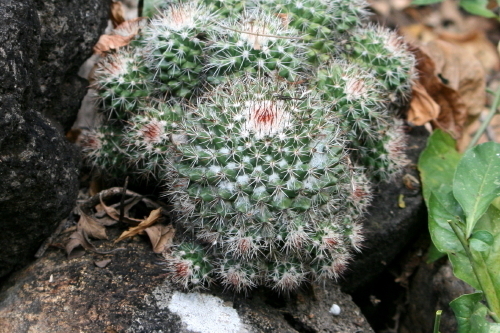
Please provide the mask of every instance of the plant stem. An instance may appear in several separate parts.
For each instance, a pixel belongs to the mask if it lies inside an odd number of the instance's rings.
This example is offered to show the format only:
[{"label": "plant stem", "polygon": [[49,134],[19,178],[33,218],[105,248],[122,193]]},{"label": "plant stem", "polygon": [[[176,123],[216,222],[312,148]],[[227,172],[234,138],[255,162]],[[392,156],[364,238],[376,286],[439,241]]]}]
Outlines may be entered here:
[{"label": "plant stem", "polygon": [[439,329],[440,323],[441,318],[442,310],[439,310],[436,312],[435,319],[433,333],[439,333]]},{"label": "plant stem", "polygon": [[495,115],[497,114],[497,110],[500,105],[500,87],[495,93],[494,95],[495,97],[493,102],[490,108],[490,110],[486,118],[482,123],[480,127],[475,134],[468,146],[467,149],[468,150],[475,146],[482,135]]},{"label": "plant stem", "polygon": [[493,318],[495,322],[500,323],[500,305],[494,284],[482,258],[476,258],[469,248],[469,244],[462,231],[456,224],[454,221],[448,220],[448,222],[462,245],[465,251],[470,263],[477,280],[486,299],[491,317]]}]

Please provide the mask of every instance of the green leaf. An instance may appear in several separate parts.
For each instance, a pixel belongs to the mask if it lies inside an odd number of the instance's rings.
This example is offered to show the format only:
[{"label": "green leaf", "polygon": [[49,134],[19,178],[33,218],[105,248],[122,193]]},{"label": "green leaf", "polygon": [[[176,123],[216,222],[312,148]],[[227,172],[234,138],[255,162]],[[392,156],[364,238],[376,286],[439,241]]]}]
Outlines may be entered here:
[{"label": "green leaf", "polygon": [[466,215],[466,237],[468,239],[477,221],[485,212],[493,199],[500,196],[500,144],[492,142],[487,142],[471,149],[466,152],[456,168],[453,184],[453,194],[462,207]]},{"label": "green leaf", "polygon": [[470,247],[474,250],[480,252],[485,252],[489,250],[493,244],[494,240],[494,239],[493,235],[489,232],[484,230],[479,230],[481,231],[476,231],[474,232],[469,240]]},{"label": "green leaf", "polygon": [[426,263],[428,263],[429,264],[434,262],[447,255],[444,253],[438,250],[433,242],[431,244],[428,250],[427,255]]},{"label": "green leaf", "polygon": [[449,258],[453,268],[454,275],[458,278],[462,280],[470,285],[474,288],[478,290],[482,290],[481,286],[478,280],[472,267],[468,256],[464,252],[458,252],[449,254]]},{"label": "green leaf", "polygon": [[437,196],[433,191],[431,194],[428,205],[429,219],[429,230],[434,244],[439,251],[447,253],[464,251],[463,247],[456,235],[450,226],[448,221],[460,222],[461,211],[460,210],[460,206],[453,196],[451,192]]},{"label": "green leaf", "polygon": [[[429,208],[429,198],[432,191],[438,196],[441,194],[448,195],[452,190],[453,175],[461,156],[455,149],[455,142],[449,134],[440,130],[435,130],[428,141],[427,146],[420,156],[418,166],[423,186],[423,194],[427,205]],[[435,248],[435,252],[432,248],[429,250],[428,261],[433,261],[438,259],[442,256],[440,251]],[[453,232],[446,222],[443,227],[450,232]],[[432,225],[431,216],[429,216],[429,228]]]},{"label": "green leaf", "polygon": [[453,196],[451,192],[437,196],[432,192],[428,203],[429,219],[429,229],[433,243],[439,251],[447,253],[452,264],[455,275],[472,286],[477,289],[481,289],[474,273],[470,262],[462,245],[457,236],[451,227],[448,221],[453,221],[459,225],[462,224],[463,215],[460,206]]},{"label": "green leaf", "polygon": [[[477,331],[473,330],[473,326],[471,320],[474,315],[477,322],[476,316],[483,314],[483,319],[487,312],[487,308],[480,302],[483,298],[483,293],[474,293],[470,294],[463,295],[450,302],[450,306],[454,312],[457,320],[458,326],[458,333],[489,333],[486,331]],[[474,323],[474,326],[477,326],[477,323]]]},{"label": "green leaf", "polygon": [[483,287],[489,303],[491,307],[497,314],[500,318],[500,274],[498,273],[500,270],[500,210],[491,204],[486,212],[477,223],[476,228],[477,231],[473,233],[473,238],[477,235],[487,243],[490,242],[489,236],[483,232],[487,230],[493,238],[493,241],[489,248],[489,251],[479,252],[471,246],[471,253],[474,259],[475,264],[477,268],[478,277]]},{"label": "green leaf", "polygon": [[496,14],[487,8],[488,2],[487,0],[460,0],[460,6],[470,13],[473,14],[485,17],[491,18],[496,17]]},{"label": "green leaf", "polygon": [[427,5],[436,3],[444,1],[442,0],[414,0],[413,2],[412,0],[412,5]]},{"label": "green leaf", "polygon": [[449,134],[440,130],[436,130],[431,136],[428,141],[426,149],[421,154],[418,163],[418,167],[423,185],[423,194],[427,204],[432,190],[437,196],[440,193],[447,193],[452,191],[453,175],[460,159],[461,155],[455,150],[455,142]]},{"label": "green leaf", "polygon": [[458,327],[458,333],[500,333],[500,324],[487,321],[488,309],[482,302],[483,297],[483,293],[475,293],[473,294],[469,294],[463,295],[450,302],[450,306],[454,312],[457,319]]}]

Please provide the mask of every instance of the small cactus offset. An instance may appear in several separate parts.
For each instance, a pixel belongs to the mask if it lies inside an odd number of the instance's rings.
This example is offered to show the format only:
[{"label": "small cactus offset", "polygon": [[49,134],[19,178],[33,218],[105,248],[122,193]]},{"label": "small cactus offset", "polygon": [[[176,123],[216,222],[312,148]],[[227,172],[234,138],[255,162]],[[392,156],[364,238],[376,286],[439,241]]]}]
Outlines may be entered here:
[{"label": "small cactus offset", "polygon": [[372,182],[389,179],[405,165],[405,136],[396,113],[406,102],[411,91],[414,59],[400,39],[391,32],[363,23],[366,4],[360,0],[298,0],[242,1],[226,0],[169,1],[158,2],[159,12],[129,46],[102,60],[96,72],[96,86],[106,122],[82,141],[88,161],[111,177],[122,177],[127,172],[154,178],[166,188],[165,192],[172,204],[174,223],[185,232],[177,235],[177,244],[167,258],[171,280],[186,288],[203,288],[215,282],[238,292],[263,285],[285,292],[296,289],[304,282],[338,278],[346,268],[354,252],[362,250],[363,233],[360,221],[370,202]]}]

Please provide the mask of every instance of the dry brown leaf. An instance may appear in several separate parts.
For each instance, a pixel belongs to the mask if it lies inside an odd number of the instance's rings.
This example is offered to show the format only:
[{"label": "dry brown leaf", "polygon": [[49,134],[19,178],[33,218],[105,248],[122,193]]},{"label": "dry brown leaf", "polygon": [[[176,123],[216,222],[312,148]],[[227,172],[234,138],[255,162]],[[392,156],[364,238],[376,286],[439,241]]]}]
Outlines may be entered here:
[{"label": "dry brown leaf", "polygon": [[96,251],[96,249],[94,245],[90,243],[88,239],[85,235],[83,230],[82,229],[78,229],[78,230],[71,234],[69,238],[69,240],[65,247],[65,248],[68,258],[72,258],[76,255],[72,255],[74,249],[80,246],[84,248],[86,250]]},{"label": "dry brown leaf", "polygon": [[168,250],[172,245],[176,230],[170,225],[154,225],[149,227],[144,230],[148,236],[152,244],[153,250],[156,253],[162,253]]},{"label": "dry brown leaf", "polygon": [[419,23],[420,24],[414,24],[400,27],[398,31],[404,36],[407,41],[413,44],[423,44],[431,41],[437,39],[437,33],[435,33],[433,28],[423,24]]},{"label": "dry brown leaf", "polygon": [[125,37],[134,36],[138,34],[141,28],[142,28],[146,25],[147,19],[148,18],[143,17],[139,17],[129,20],[125,21],[119,25],[113,30],[113,34],[120,35]]},{"label": "dry brown leaf", "polygon": [[126,238],[132,237],[138,234],[139,234],[143,233],[145,229],[151,226],[157,222],[161,216],[161,208],[152,211],[151,212],[147,219],[143,220],[140,224],[134,227],[129,228],[128,230],[123,232],[118,239],[115,240],[115,244],[116,243]]},{"label": "dry brown leaf", "polygon": [[[142,220],[129,217],[128,214],[129,210],[136,204],[140,201],[141,201],[141,197],[135,197],[131,200],[126,202],[128,202],[128,203],[124,208],[124,212],[123,221],[132,224],[136,224],[141,222]],[[118,221],[120,217],[120,213],[117,209],[112,206],[108,206],[104,203],[102,199],[102,195],[100,195],[100,204],[101,208],[105,211],[108,216],[117,221]]]},{"label": "dry brown leaf", "polygon": [[95,54],[103,55],[107,52],[111,50],[115,50],[121,47],[128,45],[135,35],[128,36],[114,35],[101,35],[98,42],[93,48]]},{"label": "dry brown leaf", "polygon": [[94,53],[102,55],[111,50],[116,50],[120,48],[129,44],[135,37],[139,33],[140,29],[144,26],[146,22],[145,18],[141,17],[126,21],[123,21],[115,28],[111,34],[101,35],[98,42],[96,44],[93,49]]},{"label": "dry brown leaf", "polygon": [[487,72],[500,69],[500,58],[495,47],[483,31],[476,30],[465,34],[458,34],[447,32],[440,32],[438,35],[438,39],[452,43],[462,48],[471,54],[473,54],[475,58],[479,60],[483,68]]},{"label": "dry brown leaf", "polygon": [[[478,29],[463,33],[452,32],[439,30],[420,23],[403,27],[399,30],[409,42],[420,45],[423,45],[432,41],[445,41],[459,47],[462,51],[455,55],[459,57],[463,56],[464,49],[468,53],[476,58],[486,72],[500,69],[500,57],[494,44],[489,40],[484,31]],[[474,65],[477,63],[474,60]]]},{"label": "dry brown leaf", "polygon": [[97,221],[88,215],[80,211],[80,218],[77,225],[77,230],[83,230],[84,233],[90,237],[98,239],[108,239],[105,227]]},{"label": "dry brown leaf", "polygon": [[113,219],[109,217],[105,216],[106,217],[98,218],[96,216],[96,220],[102,225],[106,227],[116,225],[118,222],[118,220]]},{"label": "dry brown leaf", "polygon": [[112,20],[113,27],[117,27],[125,21],[124,16],[124,12],[122,3],[118,1],[113,1],[111,4],[110,17],[111,22]]},{"label": "dry brown leaf", "polygon": [[105,268],[111,261],[111,259],[103,259],[105,260],[98,261],[94,261],[94,263],[97,267],[101,268]]},{"label": "dry brown leaf", "polygon": [[437,40],[428,43],[420,48],[431,57],[435,64],[435,74],[443,80],[447,86],[457,91],[464,103],[467,110],[467,115],[478,115],[482,110],[484,106],[486,96],[485,95],[486,88],[485,81],[485,72],[477,58],[465,49],[442,40]]},{"label": "dry brown leaf", "polygon": [[[478,60],[471,54],[457,46],[441,40],[436,40],[428,43],[420,48],[414,48],[414,53],[417,59],[417,69],[419,73],[419,82],[429,95],[440,107],[439,115],[432,122],[435,127],[440,128],[450,133],[457,139],[461,137],[464,124],[468,115],[474,115],[482,110],[485,100],[485,89],[484,72]],[[417,93],[412,100],[415,105],[412,109],[417,110],[421,108],[422,96]],[[415,118],[415,114],[410,115]]]},{"label": "dry brown leaf", "polygon": [[435,120],[438,116],[440,111],[440,107],[428,93],[421,83],[417,82],[413,87],[412,98],[410,109],[408,112],[407,119],[409,122],[417,126],[421,126],[430,121]]}]

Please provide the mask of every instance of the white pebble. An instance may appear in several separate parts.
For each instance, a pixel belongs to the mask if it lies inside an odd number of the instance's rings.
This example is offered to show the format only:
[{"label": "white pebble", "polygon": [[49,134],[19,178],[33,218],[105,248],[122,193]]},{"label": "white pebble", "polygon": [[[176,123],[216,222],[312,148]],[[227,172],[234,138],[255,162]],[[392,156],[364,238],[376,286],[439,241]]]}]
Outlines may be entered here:
[{"label": "white pebble", "polygon": [[329,311],[332,314],[336,316],[340,315],[341,311],[341,309],[337,304],[333,304]]}]

